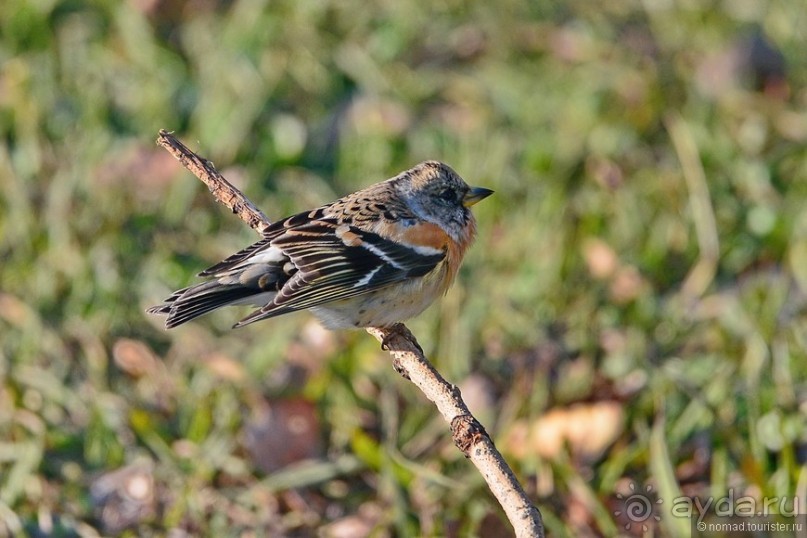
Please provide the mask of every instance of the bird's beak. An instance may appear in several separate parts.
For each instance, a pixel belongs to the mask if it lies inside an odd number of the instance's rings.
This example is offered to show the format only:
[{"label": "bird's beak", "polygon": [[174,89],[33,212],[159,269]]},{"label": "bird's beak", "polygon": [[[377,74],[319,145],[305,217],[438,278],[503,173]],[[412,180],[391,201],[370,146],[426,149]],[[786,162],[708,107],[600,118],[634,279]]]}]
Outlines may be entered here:
[{"label": "bird's beak", "polygon": [[486,188],[478,187],[473,187],[467,192],[463,198],[462,204],[466,207],[470,207],[487,197],[494,193],[494,191]]}]

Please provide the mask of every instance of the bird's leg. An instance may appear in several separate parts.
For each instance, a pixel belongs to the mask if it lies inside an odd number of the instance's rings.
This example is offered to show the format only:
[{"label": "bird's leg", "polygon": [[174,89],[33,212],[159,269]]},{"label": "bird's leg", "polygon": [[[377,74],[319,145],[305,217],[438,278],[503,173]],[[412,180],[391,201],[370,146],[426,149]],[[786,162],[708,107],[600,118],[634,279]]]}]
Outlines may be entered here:
[{"label": "bird's leg", "polygon": [[[408,343],[414,346],[422,356],[424,354],[422,348],[407,327],[401,323],[397,323],[384,329],[384,335],[381,344],[382,350],[387,351],[392,351],[392,345],[394,340],[399,337]],[[401,363],[396,353],[392,353],[393,357],[392,365],[394,370],[403,377],[408,380],[410,376]]]}]

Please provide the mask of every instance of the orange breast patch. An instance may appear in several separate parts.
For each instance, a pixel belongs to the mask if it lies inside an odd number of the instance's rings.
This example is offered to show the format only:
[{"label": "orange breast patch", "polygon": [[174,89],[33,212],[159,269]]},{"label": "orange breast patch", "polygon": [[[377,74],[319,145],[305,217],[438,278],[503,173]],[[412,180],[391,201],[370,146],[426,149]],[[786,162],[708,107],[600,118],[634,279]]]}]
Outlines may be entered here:
[{"label": "orange breast patch", "polygon": [[397,236],[399,241],[406,244],[433,248],[439,250],[446,250],[450,244],[451,240],[447,233],[437,225],[433,223],[420,223],[413,226],[399,228]]}]

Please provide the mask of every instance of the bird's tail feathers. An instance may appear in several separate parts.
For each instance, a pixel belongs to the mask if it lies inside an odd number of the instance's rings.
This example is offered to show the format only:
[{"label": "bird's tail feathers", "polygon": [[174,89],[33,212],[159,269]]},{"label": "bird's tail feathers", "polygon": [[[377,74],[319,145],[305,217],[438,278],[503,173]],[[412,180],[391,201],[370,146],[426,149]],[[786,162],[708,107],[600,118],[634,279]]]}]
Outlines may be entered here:
[{"label": "bird's tail feathers", "polygon": [[249,299],[266,293],[262,290],[237,284],[223,284],[216,280],[212,280],[182,289],[174,293],[162,304],[150,308],[146,311],[153,314],[168,314],[165,324],[166,328],[173,328],[221,307],[233,304],[253,302]]}]

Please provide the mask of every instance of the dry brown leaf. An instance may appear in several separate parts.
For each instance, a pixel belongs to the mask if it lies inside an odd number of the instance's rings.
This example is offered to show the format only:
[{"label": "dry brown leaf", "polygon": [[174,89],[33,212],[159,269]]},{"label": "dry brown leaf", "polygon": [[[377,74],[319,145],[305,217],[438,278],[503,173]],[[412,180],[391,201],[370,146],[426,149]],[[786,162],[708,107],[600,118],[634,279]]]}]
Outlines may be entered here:
[{"label": "dry brown leaf", "polygon": [[617,270],[619,263],[616,253],[607,243],[599,239],[593,238],[585,240],[582,246],[583,256],[590,273],[594,278],[601,279],[607,279]]},{"label": "dry brown leaf", "polygon": [[233,382],[241,382],[247,377],[243,366],[240,362],[220,353],[215,353],[205,357],[203,361],[207,368],[216,376],[225,380]]},{"label": "dry brown leaf", "polygon": [[137,378],[154,374],[158,368],[158,364],[159,360],[147,344],[141,341],[125,338],[121,338],[114,343],[112,352],[114,362],[122,371],[131,376]]},{"label": "dry brown leaf", "polygon": [[617,439],[624,429],[624,412],[621,404],[614,401],[603,401],[590,404],[578,404],[568,407],[552,409],[530,424],[525,420],[516,422],[506,438],[505,444],[515,457],[523,459],[534,453],[544,458],[551,459],[556,458],[567,445],[574,456],[588,460],[595,459]]}]

